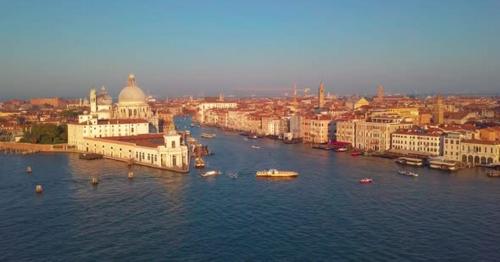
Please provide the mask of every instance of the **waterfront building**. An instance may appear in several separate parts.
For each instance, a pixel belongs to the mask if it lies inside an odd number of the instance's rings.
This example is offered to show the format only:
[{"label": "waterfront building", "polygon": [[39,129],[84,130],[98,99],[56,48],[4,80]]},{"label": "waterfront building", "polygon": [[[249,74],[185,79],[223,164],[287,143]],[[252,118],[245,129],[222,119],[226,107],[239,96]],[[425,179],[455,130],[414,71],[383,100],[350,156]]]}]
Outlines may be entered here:
[{"label": "waterfront building", "polygon": [[81,151],[100,154],[106,157],[117,160],[168,170],[179,172],[189,172],[189,161],[188,148],[185,144],[180,135],[173,131],[163,134],[147,134],[131,136],[125,136],[98,138],[86,138],[83,150]]},{"label": "waterfront building", "polygon": [[58,108],[63,106],[64,105],[65,105],[64,101],[60,98],[58,97],[55,97],[51,98],[34,98],[30,99],[30,104],[34,106],[51,106],[55,108]]},{"label": "waterfront building", "polygon": [[316,115],[312,116],[305,116],[301,117],[300,122],[300,136],[305,143],[314,143],[318,144],[327,143],[332,139],[335,132],[335,124],[329,116],[321,115]]},{"label": "waterfront building", "polygon": [[476,166],[482,164],[500,164],[500,140],[492,141],[483,140],[475,139],[465,139],[460,142],[461,148],[462,162],[469,165]]},{"label": "waterfront building", "polygon": [[198,105],[198,112],[197,116],[198,120],[202,123],[205,123],[206,119],[205,120],[205,115],[208,110],[215,109],[234,109],[238,107],[238,104],[235,102],[211,101],[213,102],[208,101],[204,102],[203,102]]},{"label": "waterfront building", "polygon": [[412,122],[407,122],[404,118],[389,116],[376,116],[378,117],[373,117],[367,120],[359,120],[337,121],[337,141],[342,142],[347,142],[352,144],[352,146],[358,149],[372,151],[384,151],[391,148],[391,134],[401,129],[407,129],[412,127]]},{"label": "waterfront building", "polygon": [[444,140],[443,147],[443,156],[445,160],[460,162],[461,160],[461,147],[460,143],[464,136],[461,132],[449,132],[444,135],[443,142]]},{"label": "waterfront building", "polygon": [[391,149],[396,150],[402,152],[420,155],[429,156],[438,156],[442,155],[443,147],[443,139],[442,132],[438,130],[429,130],[418,128],[413,129],[405,129],[399,130],[391,134]]}]

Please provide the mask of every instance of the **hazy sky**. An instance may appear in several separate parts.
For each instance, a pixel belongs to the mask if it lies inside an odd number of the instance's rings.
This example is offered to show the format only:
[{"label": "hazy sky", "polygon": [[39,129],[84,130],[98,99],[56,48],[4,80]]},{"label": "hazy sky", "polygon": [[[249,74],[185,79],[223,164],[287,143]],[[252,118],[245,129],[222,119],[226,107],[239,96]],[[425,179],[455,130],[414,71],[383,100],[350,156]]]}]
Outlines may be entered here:
[{"label": "hazy sky", "polygon": [[185,0],[165,1],[36,1],[0,0],[0,98],[46,96],[84,96],[91,86],[107,86],[115,97],[123,86],[130,71],[135,73],[139,85],[146,91],[157,96],[214,95],[222,90],[226,94],[246,95],[255,94],[274,95],[286,93],[296,81],[298,88],[315,88],[323,79],[327,91],[339,94],[370,94],[375,92],[375,86],[381,82],[390,93],[457,92],[479,92],[500,93],[500,1],[447,0],[341,1],[288,0],[280,1],[189,1]]}]

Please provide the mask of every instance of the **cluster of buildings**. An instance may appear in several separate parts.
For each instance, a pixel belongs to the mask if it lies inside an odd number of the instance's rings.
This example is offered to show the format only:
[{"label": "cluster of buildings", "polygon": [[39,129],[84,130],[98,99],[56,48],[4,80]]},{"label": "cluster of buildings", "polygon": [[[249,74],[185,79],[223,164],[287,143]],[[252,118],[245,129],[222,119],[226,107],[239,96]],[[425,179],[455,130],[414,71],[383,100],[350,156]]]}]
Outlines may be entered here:
[{"label": "cluster of buildings", "polygon": [[298,96],[295,88],[292,97],[280,98],[253,98],[225,100],[221,94],[218,98],[207,98],[186,102],[186,106],[195,107],[195,119],[202,124],[290,141],[294,140],[314,144],[325,144],[338,142],[349,145],[353,149],[369,152],[389,153],[425,157],[440,157],[450,161],[460,162],[469,166],[500,163],[500,108],[499,99],[495,97],[468,97],[456,96],[412,97],[400,95],[385,95],[384,87],[379,85],[375,96],[371,98],[359,97],[338,97],[326,94],[324,84],[320,83],[317,96],[308,95]]},{"label": "cluster of buildings", "polygon": [[136,83],[135,75],[129,75],[127,84],[119,94],[118,103],[114,104],[112,99],[103,88],[99,93],[94,88],[90,92],[89,98],[90,104],[90,111],[78,116],[78,121],[68,124],[68,146],[74,146],[78,151],[100,154],[108,158],[179,172],[189,172],[189,161],[188,148],[183,138],[174,129],[160,130],[158,115],[147,102],[145,94]]}]

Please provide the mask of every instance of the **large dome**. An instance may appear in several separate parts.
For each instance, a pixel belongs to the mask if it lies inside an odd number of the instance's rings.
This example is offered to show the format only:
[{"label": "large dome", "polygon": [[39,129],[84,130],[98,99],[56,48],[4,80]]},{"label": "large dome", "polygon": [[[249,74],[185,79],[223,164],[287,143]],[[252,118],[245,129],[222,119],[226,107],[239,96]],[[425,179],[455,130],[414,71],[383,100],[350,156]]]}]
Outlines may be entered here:
[{"label": "large dome", "polygon": [[142,104],[146,103],[146,97],[143,91],[136,85],[135,80],[135,76],[133,75],[129,75],[128,80],[128,84],[127,86],[123,88],[119,95],[119,104],[123,105],[124,104]]}]

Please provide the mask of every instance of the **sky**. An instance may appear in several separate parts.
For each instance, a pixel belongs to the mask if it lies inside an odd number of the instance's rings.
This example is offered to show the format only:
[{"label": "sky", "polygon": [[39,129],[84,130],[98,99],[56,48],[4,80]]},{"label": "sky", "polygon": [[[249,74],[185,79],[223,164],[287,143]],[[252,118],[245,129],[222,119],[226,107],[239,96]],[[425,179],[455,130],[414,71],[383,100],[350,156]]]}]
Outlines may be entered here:
[{"label": "sky", "polygon": [[223,91],[226,96],[270,95],[283,95],[291,92],[295,83],[300,91],[307,87],[315,90],[323,80],[327,92],[342,95],[350,94],[373,95],[378,84],[384,85],[387,93],[423,94],[428,93],[500,93],[500,1],[476,0],[377,0],[327,1],[313,0],[193,1],[189,0],[161,1],[77,1],[50,1],[0,0],[0,99],[59,96],[64,97],[84,97],[92,86],[106,86],[115,98],[124,86],[129,73],[134,73],[139,86],[149,94],[161,97],[186,96],[213,96]]}]

